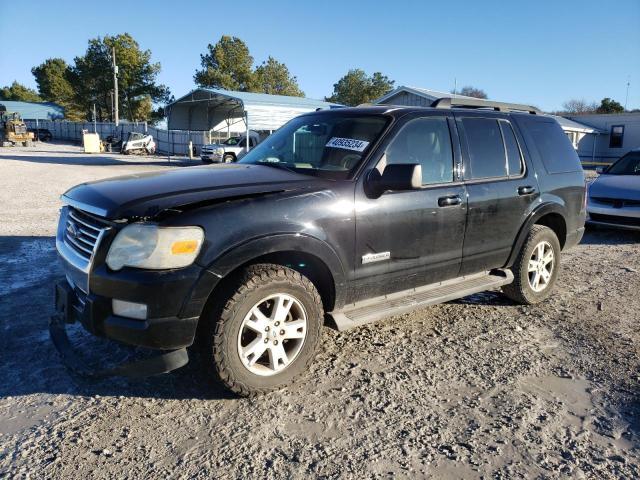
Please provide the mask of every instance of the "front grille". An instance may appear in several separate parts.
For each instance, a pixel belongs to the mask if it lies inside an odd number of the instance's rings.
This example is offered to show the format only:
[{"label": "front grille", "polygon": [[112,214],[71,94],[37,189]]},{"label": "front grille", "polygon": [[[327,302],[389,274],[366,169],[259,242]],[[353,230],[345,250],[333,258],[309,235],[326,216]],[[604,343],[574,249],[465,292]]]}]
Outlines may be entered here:
[{"label": "front grille", "polygon": [[610,215],[593,213],[589,213],[590,218],[594,221],[599,222],[615,224],[629,226],[636,226],[640,227],[640,218],[628,217],[614,215]]},{"label": "front grille", "polygon": [[63,234],[63,239],[65,244],[79,255],[89,261],[95,249],[97,241],[101,232],[108,226],[107,222],[80,210],[70,207],[69,209]]},{"label": "front grille", "polygon": [[619,208],[633,206],[640,206],[640,200],[624,199],[620,199],[604,197],[592,197],[593,201],[600,203],[614,206],[615,208]]}]

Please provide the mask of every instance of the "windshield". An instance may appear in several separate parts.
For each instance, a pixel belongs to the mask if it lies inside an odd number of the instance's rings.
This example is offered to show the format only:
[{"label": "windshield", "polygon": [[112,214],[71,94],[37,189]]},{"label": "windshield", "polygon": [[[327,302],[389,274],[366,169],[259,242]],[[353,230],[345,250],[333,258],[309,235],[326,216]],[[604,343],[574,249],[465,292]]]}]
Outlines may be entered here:
[{"label": "windshield", "polygon": [[621,158],[615,163],[608,168],[605,172],[606,174],[619,175],[640,175],[640,152],[632,152],[634,153],[629,153]]},{"label": "windshield", "polygon": [[388,118],[378,115],[368,115],[356,116],[337,113],[332,115],[324,114],[302,116],[293,119],[244,156],[239,163],[260,164],[285,168],[301,173],[336,179],[345,179],[360,162],[383,131],[388,122]]},{"label": "windshield", "polygon": [[238,144],[240,137],[230,137],[225,141],[221,144],[230,146]]}]

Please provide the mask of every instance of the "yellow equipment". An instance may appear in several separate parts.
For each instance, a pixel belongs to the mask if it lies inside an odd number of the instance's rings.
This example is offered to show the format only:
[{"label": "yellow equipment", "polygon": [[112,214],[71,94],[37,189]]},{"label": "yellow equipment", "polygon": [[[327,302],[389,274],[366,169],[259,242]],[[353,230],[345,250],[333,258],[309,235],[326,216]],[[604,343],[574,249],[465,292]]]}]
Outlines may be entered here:
[{"label": "yellow equipment", "polygon": [[13,146],[17,145],[30,146],[34,138],[34,134],[27,131],[27,126],[21,118],[19,114],[15,112],[7,112],[4,106],[0,104],[0,145],[5,146]]}]

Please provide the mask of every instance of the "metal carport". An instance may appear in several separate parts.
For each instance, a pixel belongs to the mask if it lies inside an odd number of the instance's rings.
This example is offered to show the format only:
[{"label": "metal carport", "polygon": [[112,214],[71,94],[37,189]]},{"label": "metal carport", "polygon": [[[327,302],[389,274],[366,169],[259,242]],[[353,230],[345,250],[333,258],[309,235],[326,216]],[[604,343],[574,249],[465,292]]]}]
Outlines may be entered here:
[{"label": "metal carport", "polygon": [[239,122],[243,122],[246,130],[267,131],[272,131],[277,129],[292,118],[301,114],[319,109],[339,107],[339,105],[323,101],[308,98],[204,88],[199,88],[180,98],[166,107],[166,112],[169,130],[203,131],[209,131],[226,127]]}]

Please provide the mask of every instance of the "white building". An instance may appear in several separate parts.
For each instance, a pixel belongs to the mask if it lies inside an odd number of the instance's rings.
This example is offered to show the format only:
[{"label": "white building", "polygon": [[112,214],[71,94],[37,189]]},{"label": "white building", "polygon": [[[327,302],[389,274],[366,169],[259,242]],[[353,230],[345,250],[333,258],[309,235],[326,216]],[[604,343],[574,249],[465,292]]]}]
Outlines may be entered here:
[{"label": "white building", "polygon": [[588,166],[609,165],[631,150],[640,148],[640,112],[612,114],[590,114],[569,117],[571,120],[595,129],[598,134],[587,136],[579,140],[577,146],[577,151],[584,165]]}]

